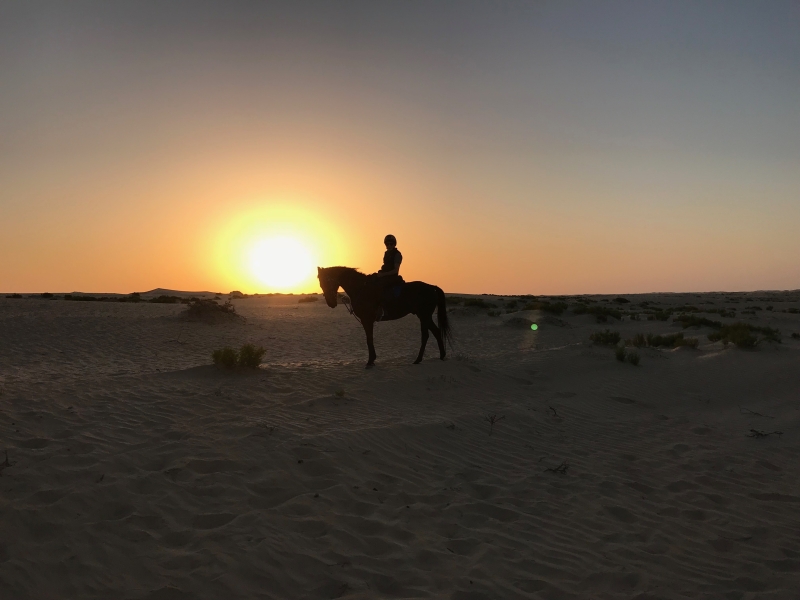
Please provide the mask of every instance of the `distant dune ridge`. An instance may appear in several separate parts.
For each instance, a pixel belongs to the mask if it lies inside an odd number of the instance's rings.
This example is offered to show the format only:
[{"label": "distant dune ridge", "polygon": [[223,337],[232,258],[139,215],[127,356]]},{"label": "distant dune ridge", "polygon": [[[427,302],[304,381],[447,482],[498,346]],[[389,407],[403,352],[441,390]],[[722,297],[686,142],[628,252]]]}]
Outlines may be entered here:
[{"label": "distant dune ridge", "polygon": [[[375,325],[376,369],[367,370],[363,331],[346,310],[282,295],[233,300],[239,318],[209,324],[182,319],[186,305],[143,302],[73,302],[0,297],[0,598],[20,600],[46,598],[214,599],[221,598],[602,598],[610,600],[700,598],[794,598],[800,586],[800,538],[796,524],[800,498],[800,292],[543,297],[451,296],[448,301],[457,342],[444,363],[431,346],[422,365],[410,365],[418,349],[419,324],[412,318]],[[211,352],[247,344],[265,348],[260,369],[216,368]],[[141,296],[214,297],[214,293],[158,289]],[[735,329],[754,342],[743,349],[724,332]]]}]

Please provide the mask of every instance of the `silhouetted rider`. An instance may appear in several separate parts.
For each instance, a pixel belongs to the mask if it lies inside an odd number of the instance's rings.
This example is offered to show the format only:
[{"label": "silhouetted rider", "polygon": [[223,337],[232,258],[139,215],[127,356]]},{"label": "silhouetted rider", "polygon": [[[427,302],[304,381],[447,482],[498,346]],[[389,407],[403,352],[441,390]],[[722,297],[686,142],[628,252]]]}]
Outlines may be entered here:
[{"label": "silhouetted rider", "polygon": [[383,306],[389,294],[388,290],[392,287],[404,283],[403,279],[399,274],[399,269],[402,262],[402,255],[396,247],[397,242],[394,235],[389,234],[384,239],[384,243],[387,249],[383,258],[383,263],[379,271],[373,275],[373,280],[377,287],[381,296],[380,303],[376,316],[376,321],[380,321],[384,313]]},{"label": "silhouetted rider", "polygon": [[397,242],[394,235],[389,234],[384,239],[384,243],[387,249],[383,258],[383,263],[376,277],[383,278],[387,277],[391,279],[381,282],[382,284],[389,285],[403,281],[399,276],[399,269],[403,258],[401,253],[396,247]]}]

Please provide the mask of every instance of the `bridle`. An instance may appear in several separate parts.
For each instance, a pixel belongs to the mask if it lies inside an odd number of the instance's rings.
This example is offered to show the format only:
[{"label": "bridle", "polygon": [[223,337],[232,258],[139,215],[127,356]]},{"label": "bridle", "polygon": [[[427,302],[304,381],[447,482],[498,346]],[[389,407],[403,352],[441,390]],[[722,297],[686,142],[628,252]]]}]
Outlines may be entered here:
[{"label": "bridle", "polygon": [[[350,297],[347,295],[344,297],[347,301],[346,302],[343,298],[342,303],[346,308],[350,315],[351,315],[357,320],[359,324],[363,324],[360,318],[355,314]],[[338,289],[339,285],[337,285],[337,291],[333,293],[338,294]]]}]

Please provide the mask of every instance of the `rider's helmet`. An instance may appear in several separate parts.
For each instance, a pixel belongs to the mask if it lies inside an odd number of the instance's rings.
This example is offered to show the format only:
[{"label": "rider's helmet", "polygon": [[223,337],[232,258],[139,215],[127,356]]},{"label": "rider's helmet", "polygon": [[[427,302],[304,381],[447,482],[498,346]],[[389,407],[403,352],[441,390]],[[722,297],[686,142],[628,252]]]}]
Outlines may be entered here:
[{"label": "rider's helmet", "polygon": [[385,236],[384,240],[384,244],[391,244],[396,245],[397,243],[396,239],[394,235],[389,234]]}]

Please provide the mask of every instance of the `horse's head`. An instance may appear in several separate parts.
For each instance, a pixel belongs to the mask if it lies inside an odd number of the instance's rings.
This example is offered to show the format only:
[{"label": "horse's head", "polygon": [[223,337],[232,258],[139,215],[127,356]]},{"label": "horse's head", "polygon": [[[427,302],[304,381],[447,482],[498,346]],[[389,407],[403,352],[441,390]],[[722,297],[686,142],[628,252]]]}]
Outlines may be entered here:
[{"label": "horse's head", "polygon": [[329,307],[334,308],[338,305],[338,290],[340,286],[339,281],[335,281],[328,269],[325,269],[318,267],[318,279],[326,301]]}]

